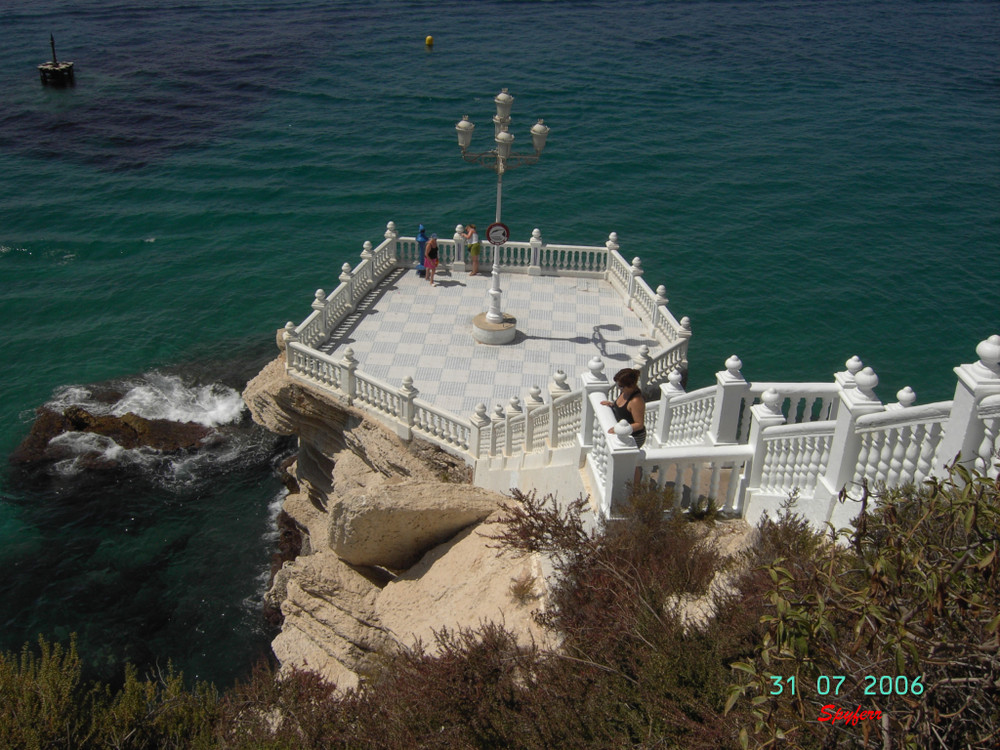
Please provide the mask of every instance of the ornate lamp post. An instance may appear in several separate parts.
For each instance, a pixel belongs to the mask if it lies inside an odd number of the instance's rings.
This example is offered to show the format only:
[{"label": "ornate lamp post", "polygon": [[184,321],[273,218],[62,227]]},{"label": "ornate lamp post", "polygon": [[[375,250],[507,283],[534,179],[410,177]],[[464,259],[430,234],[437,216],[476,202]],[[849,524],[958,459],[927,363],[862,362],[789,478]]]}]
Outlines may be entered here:
[{"label": "ornate lamp post", "polygon": [[477,316],[474,322],[474,336],[483,343],[510,343],[516,334],[514,319],[501,312],[501,290],[499,284],[499,248],[508,240],[509,232],[501,222],[502,184],[503,175],[506,171],[538,162],[550,130],[541,119],[531,128],[534,154],[512,154],[513,135],[509,133],[510,111],[514,99],[505,87],[494,99],[497,112],[494,118],[496,147],[490,151],[477,153],[468,151],[475,126],[466,114],[456,126],[459,147],[465,161],[481,165],[497,173],[496,220],[486,232],[488,241],[495,246],[489,309],[485,316]]}]

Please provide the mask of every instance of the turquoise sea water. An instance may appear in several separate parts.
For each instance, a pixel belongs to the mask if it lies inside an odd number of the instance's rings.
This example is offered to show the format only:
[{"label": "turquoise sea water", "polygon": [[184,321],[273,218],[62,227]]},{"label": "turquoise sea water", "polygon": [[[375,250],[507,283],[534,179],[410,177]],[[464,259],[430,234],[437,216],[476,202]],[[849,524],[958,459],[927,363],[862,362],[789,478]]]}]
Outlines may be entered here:
[{"label": "turquoise sea water", "polygon": [[[445,235],[462,222],[490,223],[494,211],[495,177],[459,159],[453,125],[465,113],[478,125],[472,147],[489,148],[493,97],[503,85],[513,94],[515,149],[528,145],[528,127],[541,116],[552,129],[542,162],[504,177],[504,220],[519,240],[538,227],[549,242],[599,244],[616,230],[625,256],[641,256],[650,285],[665,284],[674,314],[692,318],[691,387],[705,386],[730,354],[738,353],[750,380],[827,380],[854,353],[877,370],[883,401],[910,384],[922,403],[951,397],[955,365],[974,360],[975,344],[1000,328],[1000,2],[254,2],[250,0],[145,2],[11,0],[0,8],[0,217],[0,448],[10,453],[28,431],[35,408],[77,385],[127,380],[126,391],[163,377],[186,398],[217,382],[236,388],[273,354],[274,328],[304,318],[316,287],[333,288],[339,268],[393,220],[409,235],[420,222]],[[155,478],[107,484],[89,475],[67,473],[37,490],[5,480],[0,513],[0,647],[15,648],[38,632],[59,636],[76,630],[107,672],[127,657],[144,664],[171,659],[188,673],[225,682],[242,672],[268,640],[256,613],[273,540],[268,534],[279,485],[265,465],[249,470],[236,455],[203,466],[155,467]],[[68,91],[41,88],[34,66],[49,58],[48,33],[55,34],[59,58],[76,61],[77,85]],[[264,456],[264,437],[243,427],[236,450]],[[228,396],[219,388],[191,413],[217,413]]]}]

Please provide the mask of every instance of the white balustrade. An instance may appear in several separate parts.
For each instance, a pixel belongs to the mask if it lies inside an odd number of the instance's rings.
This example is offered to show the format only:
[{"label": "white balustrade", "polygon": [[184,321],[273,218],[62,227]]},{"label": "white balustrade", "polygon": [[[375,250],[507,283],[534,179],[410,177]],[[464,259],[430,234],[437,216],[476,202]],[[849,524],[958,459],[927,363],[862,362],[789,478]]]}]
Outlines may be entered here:
[{"label": "white balustrade", "polygon": [[755,460],[762,463],[759,485],[760,490],[773,494],[787,495],[796,490],[810,494],[815,487],[819,477],[825,472],[829,458],[835,426],[833,421],[808,423],[774,426],[765,429],[762,434],[763,454],[755,456]]},{"label": "white balustrade", "polygon": [[978,446],[975,467],[980,471],[995,479],[1000,471],[1000,395],[986,397],[980,404],[978,414],[983,423],[983,438]]},{"label": "white balustrade", "polygon": [[705,443],[713,419],[717,387],[712,385],[695,391],[674,397],[670,400],[667,432],[660,441],[664,446],[701,444]]},{"label": "white balustrade", "polygon": [[855,430],[861,437],[861,444],[852,481],[859,484],[863,478],[871,482],[880,481],[892,486],[909,482],[921,482],[928,476],[927,472],[934,461],[942,433],[941,426],[949,417],[954,402],[950,401],[880,412],[858,417]]},{"label": "white balustrade", "polygon": [[471,440],[471,432],[472,428],[470,424],[426,402],[419,400],[414,400],[414,413],[413,430],[425,437],[433,438],[435,442],[442,442],[464,451],[469,449]]},{"label": "white balustrade", "polygon": [[718,510],[732,514],[738,510],[742,477],[747,463],[753,456],[751,446],[691,446],[647,449],[638,463],[643,480],[652,480],[658,488],[672,487],[674,495],[674,509],[679,510],[690,507],[701,498],[714,500]]},{"label": "white balustrade", "polygon": [[[280,338],[286,353],[287,372],[301,380],[327,390],[390,421],[404,437],[415,434],[472,458],[528,453],[575,445],[583,446],[601,511],[607,515],[636,467],[659,484],[682,488],[678,503],[702,496],[724,497],[725,508],[744,510],[754,497],[792,493],[819,501],[836,496],[841,486],[866,479],[894,485],[939,475],[956,454],[979,470],[996,477],[1000,456],[1000,336],[992,336],[977,347],[980,362],[955,368],[960,380],[955,400],[914,407],[915,396],[909,388],[899,391],[897,404],[884,405],[872,392],[879,378],[853,356],[832,383],[745,382],[738,357],[729,358],[715,385],[685,394],[679,385],[678,367],[685,367],[690,328],[686,318],[678,322],[667,308],[664,288],[653,291],[642,278],[638,259],[630,263],[621,255],[615,233],[602,247],[546,244],[536,230],[530,242],[509,242],[498,250],[484,246],[484,263],[495,250],[504,272],[604,277],[664,346],[655,355],[645,348],[634,356],[645,389],[661,383],[661,399],[646,404],[646,427],[652,438],[644,451],[636,448],[627,425],[615,425],[611,410],[599,404],[613,391],[598,357],[591,361],[580,390],[570,392],[564,373],[557,373],[549,390],[552,400],[544,404],[536,387],[522,409],[515,397],[506,410],[498,405],[491,420],[482,406],[470,420],[459,418],[421,399],[410,378],[398,389],[363,374],[349,350],[338,360],[316,349],[393,268],[416,265],[418,252],[415,237],[399,237],[391,221],[377,248],[366,242],[357,267],[345,265],[333,293],[317,292],[309,316],[298,326],[288,325]],[[463,264],[464,238],[438,239],[442,262]]]},{"label": "white balustrade", "polygon": [[390,386],[384,384],[369,376],[364,375],[359,372],[356,376],[356,392],[355,399],[362,404],[385,416],[396,418],[402,416],[402,399],[398,392]]}]

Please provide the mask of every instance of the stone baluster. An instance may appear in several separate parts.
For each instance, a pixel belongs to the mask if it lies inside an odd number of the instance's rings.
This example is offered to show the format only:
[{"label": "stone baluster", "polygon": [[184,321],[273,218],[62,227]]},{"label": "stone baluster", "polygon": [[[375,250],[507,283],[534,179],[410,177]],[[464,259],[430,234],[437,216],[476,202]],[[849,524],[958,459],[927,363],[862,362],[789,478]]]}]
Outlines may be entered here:
[{"label": "stone baluster", "polygon": [[362,250],[360,256],[364,262],[366,260],[370,261],[373,257],[373,246],[370,241],[366,240],[363,244]]},{"label": "stone baluster", "polygon": [[976,352],[980,360],[973,364],[963,364],[955,369],[958,379],[951,413],[944,426],[944,431],[934,464],[935,473],[943,475],[947,466],[958,457],[961,462],[975,465],[984,437],[985,427],[977,412],[978,404],[987,397],[1000,394],[1000,335],[993,335],[977,345]]},{"label": "stone baluster", "polygon": [[487,407],[483,402],[476,406],[474,415],[470,420],[471,427],[469,453],[475,458],[481,457],[483,444],[482,439],[484,429],[491,424],[490,418],[487,414]]},{"label": "stone baluster", "polygon": [[[742,404],[751,386],[741,374],[742,362],[738,356],[734,354],[725,361],[725,370],[716,373],[717,387],[712,422],[708,435],[714,445],[737,443]],[[749,419],[748,413],[743,419]]]},{"label": "stone baluster", "polygon": [[839,392],[839,402],[834,434],[827,469],[817,486],[816,496],[818,500],[830,500],[825,518],[816,519],[820,524],[836,516],[838,524],[843,525],[857,512],[857,508],[836,504],[840,492],[858,472],[863,476],[866,466],[870,466],[881,454],[881,446],[873,442],[865,463],[861,466],[860,457],[864,437],[858,434],[856,428],[858,418],[864,415],[884,411],[884,406],[873,392],[878,383],[878,377],[870,367],[865,367],[851,376],[852,385],[838,378]]},{"label": "stone baluster", "polygon": [[606,395],[610,387],[608,379],[604,372],[605,366],[602,360],[595,355],[588,363],[588,372],[581,375],[582,387],[582,401],[580,432],[581,445],[585,448],[592,446],[592,434],[594,418],[594,412],[589,397],[590,393],[602,393]]},{"label": "stone baluster", "polygon": [[542,271],[541,266],[541,261],[540,257],[543,244],[540,231],[537,227],[532,232],[531,238],[529,242],[531,250],[531,255],[528,270],[528,275],[535,276],[540,276]]},{"label": "stone baluster", "polygon": [[412,428],[414,423],[415,413],[415,408],[414,401],[420,391],[413,384],[413,378],[410,376],[405,376],[402,381],[402,385],[398,392],[400,397],[400,419],[401,423],[397,425],[397,432],[402,439],[409,440],[412,438]]},{"label": "stone baluster", "polygon": [[652,318],[649,333],[650,337],[655,338],[657,329],[662,315],[661,311],[661,307],[666,307],[669,301],[666,295],[666,289],[664,285],[659,285],[656,290]]},{"label": "stone baluster", "polygon": [[[785,424],[785,418],[781,411],[783,399],[779,393],[773,389],[769,389],[761,395],[761,403],[750,407],[750,425],[748,442],[753,448],[748,487],[760,487],[764,470],[764,461],[765,451],[763,437],[764,431],[769,427]],[[753,524],[759,519],[746,519]],[[771,458],[776,461],[776,456]],[[770,470],[771,463],[767,466]]]},{"label": "stone baluster", "polygon": [[660,445],[666,445],[670,429],[672,415],[671,400],[685,394],[684,388],[680,385],[682,376],[679,370],[675,369],[668,376],[668,382],[660,385],[660,395],[655,438]]},{"label": "stone baluster", "polygon": [[638,285],[638,280],[643,274],[643,270],[641,267],[641,261],[639,257],[634,257],[631,264],[630,271],[630,276],[628,282],[627,306],[629,310],[633,309],[632,304]]},{"label": "stone baluster", "polygon": [[357,360],[354,357],[354,352],[351,347],[347,347],[344,352],[340,365],[341,372],[340,379],[340,383],[341,389],[346,398],[349,405],[353,404],[356,393],[356,378],[355,374],[358,364]]}]

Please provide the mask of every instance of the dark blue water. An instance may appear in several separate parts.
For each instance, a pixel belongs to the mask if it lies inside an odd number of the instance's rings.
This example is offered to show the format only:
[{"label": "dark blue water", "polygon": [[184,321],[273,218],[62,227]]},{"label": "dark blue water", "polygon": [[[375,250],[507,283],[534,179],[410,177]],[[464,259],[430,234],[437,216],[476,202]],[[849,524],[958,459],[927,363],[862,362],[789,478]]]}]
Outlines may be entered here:
[{"label": "dark blue water", "polygon": [[[453,125],[465,113],[478,125],[472,147],[488,149],[493,96],[505,85],[514,96],[515,151],[538,116],[553,128],[543,160],[504,179],[504,219],[519,240],[538,227],[549,242],[598,244],[616,230],[626,257],[641,256],[650,285],[665,284],[674,313],[692,318],[691,386],[706,385],[730,353],[740,354],[749,380],[827,380],[854,353],[877,370],[884,401],[909,384],[922,403],[951,397],[955,365],[973,360],[976,343],[1000,329],[1000,2],[249,2],[30,2],[14,0],[0,9],[0,332],[0,445],[7,454],[25,437],[35,408],[70,386],[171,373],[188,394],[218,382],[234,387],[273,353],[273,329],[304,317],[316,287],[332,288],[340,266],[381,235],[390,218],[409,234],[419,221],[444,234],[460,222],[490,223],[496,181],[459,158]],[[225,682],[245,668],[269,637],[256,614],[271,547],[269,511],[281,489],[268,467],[266,438],[244,426],[232,443],[247,460],[221,458],[191,467],[186,483],[156,474],[109,485],[89,476],[55,476],[33,489],[6,479],[0,515],[3,614],[0,645],[13,649],[37,633],[81,632],[92,658],[111,670],[123,659],[174,661],[189,673]],[[34,66],[49,58],[48,33],[55,34],[59,58],[77,62],[76,87],[59,91],[40,87]]]}]

